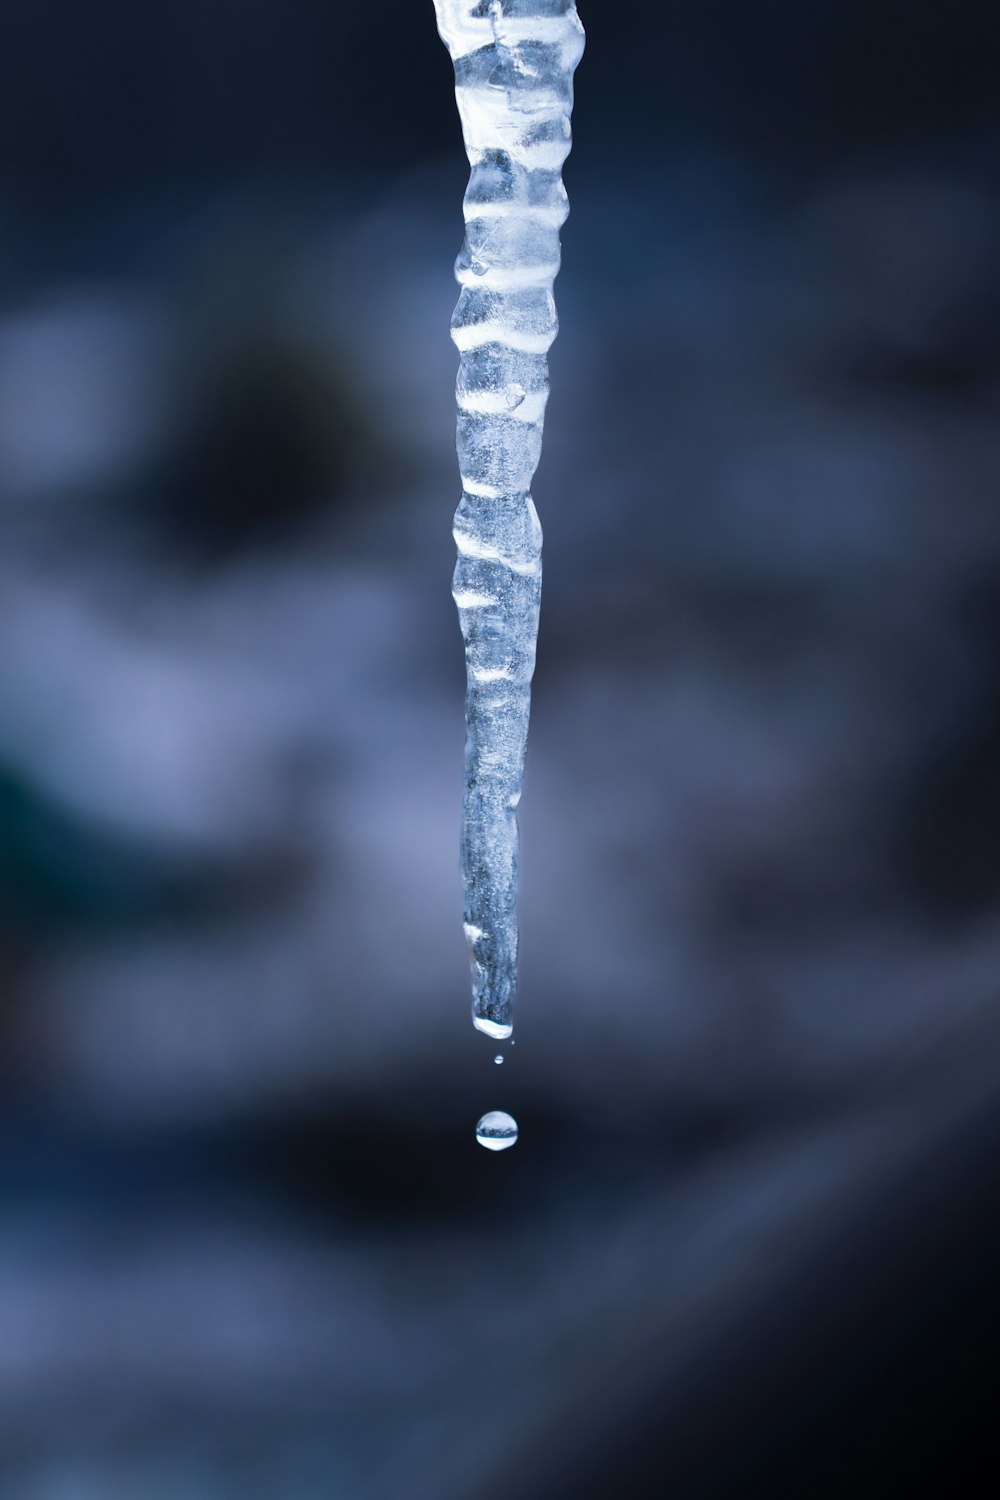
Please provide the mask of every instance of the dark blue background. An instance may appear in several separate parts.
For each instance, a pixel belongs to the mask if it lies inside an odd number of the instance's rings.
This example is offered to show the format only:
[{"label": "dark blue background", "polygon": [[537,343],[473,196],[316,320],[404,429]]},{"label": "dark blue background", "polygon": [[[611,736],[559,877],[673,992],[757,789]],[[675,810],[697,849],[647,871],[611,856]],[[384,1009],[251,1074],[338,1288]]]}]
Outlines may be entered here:
[{"label": "dark blue background", "polygon": [[[470,1026],[457,868],[463,662],[450,598],[454,352],[447,337],[465,172],[447,60],[426,4],[36,2],[0,21],[0,1485],[5,1500],[435,1500],[966,1495],[992,1493],[1000,988],[1000,216],[994,19],[985,5],[587,5],[546,446],[534,493],[546,532],[546,580],[523,830],[523,990],[516,1047],[500,1070]],[[518,1114],[518,1148],[489,1159],[472,1140],[476,1115],[495,1106]]]}]

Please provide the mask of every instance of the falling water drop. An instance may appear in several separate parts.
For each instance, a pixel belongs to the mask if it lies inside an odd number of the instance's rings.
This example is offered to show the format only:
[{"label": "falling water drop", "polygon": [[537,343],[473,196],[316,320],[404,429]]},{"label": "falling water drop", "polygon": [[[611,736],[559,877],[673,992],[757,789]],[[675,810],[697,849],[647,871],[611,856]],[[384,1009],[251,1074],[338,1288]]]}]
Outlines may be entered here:
[{"label": "falling water drop", "polygon": [[479,1144],[490,1151],[503,1151],[514,1145],[518,1138],[518,1126],[513,1117],[504,1111],[490,1111],[479,1120],[476,1127],[476,1139]]},{"label": "falling water drop", "polygon": [[504,1060],[503,1055],[501,1054],[496,1054],[493,1060],[496,1065],[502,1065]]}]

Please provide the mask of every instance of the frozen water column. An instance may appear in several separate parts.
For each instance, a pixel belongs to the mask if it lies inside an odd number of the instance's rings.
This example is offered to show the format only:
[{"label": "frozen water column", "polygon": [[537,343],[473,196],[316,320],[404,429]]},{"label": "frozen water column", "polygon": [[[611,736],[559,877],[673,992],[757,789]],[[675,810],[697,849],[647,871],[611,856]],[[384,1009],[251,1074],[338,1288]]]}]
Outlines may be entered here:
[{"label": "frozen water column", "polygon": [[552,287],[560,262],[559,232],[569,210],[560,172],[569,150],[574,70],[583,52],[584,34],[574,4],[562,0],[435,0],[439,31],[454,61],[457,100],[471,175],[464,201],[465,241],[455,266],[461,294],[452,319],[452,337],[459,351],[457,446],[463,493],[453,523],[458,555],[453,588],[466,650],[468,681],[466,704],[467,731],[461,848],[465,930],[472,966],[474,1025],[494,1038],[511,1035],[517,980],[518,805],[522,783],[541,590],[541,530],[529,488],[540,456],[548,380],[547,352],[558,330]]}]

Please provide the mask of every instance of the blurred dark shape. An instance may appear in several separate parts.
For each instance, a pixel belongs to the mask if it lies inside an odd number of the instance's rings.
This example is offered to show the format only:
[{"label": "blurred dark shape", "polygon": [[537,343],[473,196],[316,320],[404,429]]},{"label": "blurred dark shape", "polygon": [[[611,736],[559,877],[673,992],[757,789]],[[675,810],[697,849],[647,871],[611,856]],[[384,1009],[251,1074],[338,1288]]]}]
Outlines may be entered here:
[{"label": "blurred dark shape", "polygon": [[822,196],[806,219],[807,244],[842,304],[844,310],[842,389],[868,387],[874,398],[888,400],[905,396],[985,407],[997,405],[997,371],[1000,358],[1000,292],[993,269],[1000,254],[1000,213],[992,196],[970,184],[955,183],[929,174],[851,182]]},{"label": "blurred dark shape", "polygon": [[[446,57],[424,12],[397,5],[388,21],[363,7],[324,8],[306,0],[239,13],[225,0],[186,0],[139,13],[125,0],[100,0],[85,18],[69,0],[42,0],[14,12],[0,59],[0,135],[18,145],[1,176],[27,195],[32,205],[81,207],[89,199],[122,200],[153,187],[208,185],[250,177],[309,179],[325,174],[368,176],[404,169],[452,138],[453,110]],[[385,27],[391,27],[393,46],[383,46]]]},{"label": "blurred dark shape", "polygon": [[950,923],[970,923],[989,915],[1000,898],[1000,599],[994,577],[961,601],[960,611],[970,658],[982,664],[978,689],[964,714],[948,724],[943,740],[930,748],[903,788],[894,852],[902,883],[928,916]]},{"label": "blurred dark shape", "polygon": [[[996,1196],[1000,1183],[1000,1123],[994,1099],[894,1177],[887,1204],[868,1201],[865,1214],[847,1225],[837,1244],[806,1248],[793,1275],[780,1274],[789,1248],[780,1244],[764,1277],[769,1287],[753,1314],[709,1339],[680,1381],[665,1341],[639,1340],[632,1365],[610,1364],[577,1405],[569,1398],[560,1426],[502,1466],[496,1482],[477,1492],[480,1500],[493,1500],[515,1491],[526,1500],[602,1500],[609,1495],[645,1496],[666,1488],[691,1500],[733,1495],[833,1500],[848,1494],[936,1497],[947,1494],[989,1495],[1000,1481],[1000,1463],[995,1452],[991,1373],[1000,1319],[993,1281],[1000,1240]],[[910,1250],[901,1264],[897,1242],[902,1234]]]},{"label": "blurred dark shape", "polygon": [[162,478],[160,508],[175,541],[187,549],[218,560],[246,545],[262,546],[285,543],[298,525],[339,502],[350,468],[356,464],[362,428],[348,397],[316,354],[280,334],[261,329],[226,339],[220,349],[198,349],[196,368],[181,374],[190,415],[175,462],[168,464]]}]

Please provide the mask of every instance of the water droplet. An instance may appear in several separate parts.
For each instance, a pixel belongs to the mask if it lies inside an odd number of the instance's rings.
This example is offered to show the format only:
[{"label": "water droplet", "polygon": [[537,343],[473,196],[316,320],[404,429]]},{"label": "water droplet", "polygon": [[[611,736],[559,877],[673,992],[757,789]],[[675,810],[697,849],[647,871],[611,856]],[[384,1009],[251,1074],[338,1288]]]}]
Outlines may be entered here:
[{"label": "water droplet", "polygon": [[507,1149],[516,1143],[518,1136],[518,1126],[513,1117],[504,1111],[490,1111],[478,1121],[476,1128],[476,1137],[478,1144],[491,1151],[501,1151]]},{"label": "water droplet", "polygon": [[496,1065],[502,1065],[504,1059],[502,1054],[495,1055],[493,1060]]}]

